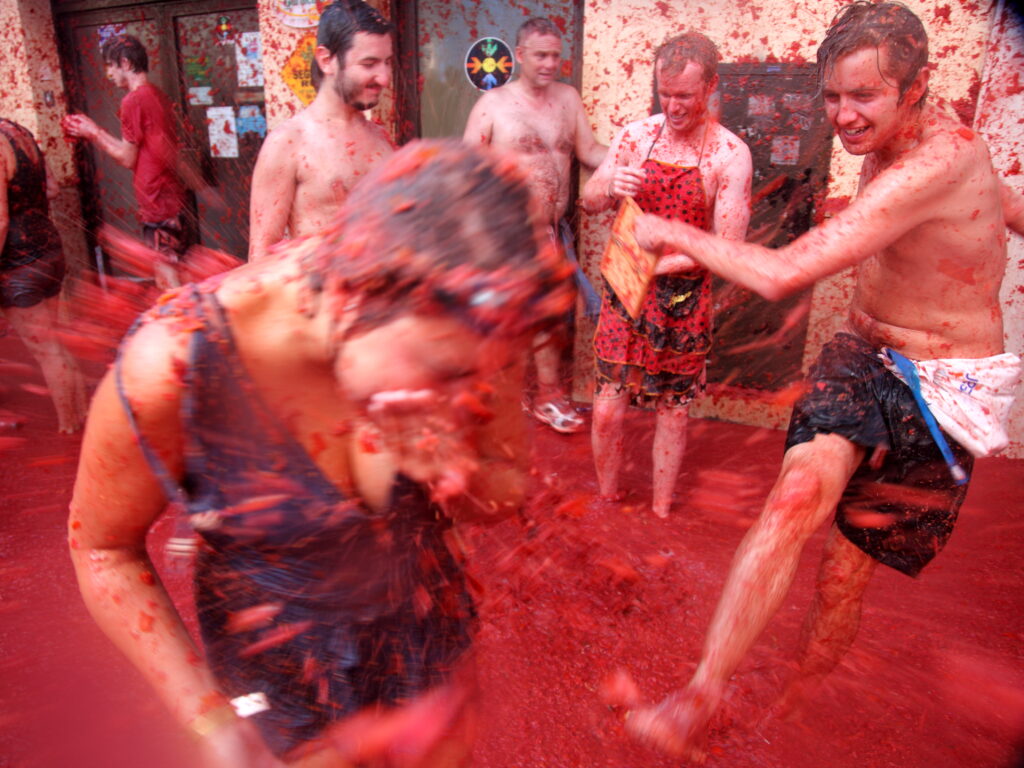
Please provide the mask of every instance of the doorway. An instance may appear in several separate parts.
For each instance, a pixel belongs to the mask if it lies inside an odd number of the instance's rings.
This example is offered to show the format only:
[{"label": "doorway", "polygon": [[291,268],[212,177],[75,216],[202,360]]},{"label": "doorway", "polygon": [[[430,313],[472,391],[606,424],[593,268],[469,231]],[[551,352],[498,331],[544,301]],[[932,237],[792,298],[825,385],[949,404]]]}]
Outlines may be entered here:
[{"label": "doorway", "polygon": [[[254,163],[266,131],[263,82],[258,49],[258,18],[255,0],[183,0],[114,6],[107,0],[54,0],[54,11],[70,110],[87,114],[112,135],[121,136],[118,112],[124,93],[107,80],[99,47],[112,33],[138,36],[149,54],[150,81],[166,93],[177,111],[182,161],[191,190],[189,212],[196,242],[244,259],[248,249],[249,191]],[[76,163],[82,184],[83,208],[91,251],[99,255],[95,234],[103,223],[133,234],[139,232],[131,173],[85,141],[76,145]]]}]

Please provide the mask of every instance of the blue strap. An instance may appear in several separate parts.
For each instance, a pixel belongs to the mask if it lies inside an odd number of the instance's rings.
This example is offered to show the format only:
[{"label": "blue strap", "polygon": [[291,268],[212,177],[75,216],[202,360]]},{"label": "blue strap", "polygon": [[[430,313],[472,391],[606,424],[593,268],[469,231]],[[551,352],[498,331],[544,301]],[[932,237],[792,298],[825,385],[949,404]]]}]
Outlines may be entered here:
[{"label": "blue strap", "polygon": [[947,441],[923,397],[919,376],[916,368],[913,362],[895,350],[886,347],[884,351],[892,361],[905,380],[912,393],[921,414],[933,438],[940,450],[949,468],[951,476],[957,485],[965,485],[969,479],[968,475],[955,459]]},{"label": "blue strap", "polygon": [[574,267],[574,277],[579,291],[583,298],[585,314],[592,321],[596,321],[600,311],[601,301],[600,297],[582,269],[578,261],[573,242],[573,233],[567,221],[563,218],[557,225],[559,235],[563,245],[563,249],[567,258]]}]

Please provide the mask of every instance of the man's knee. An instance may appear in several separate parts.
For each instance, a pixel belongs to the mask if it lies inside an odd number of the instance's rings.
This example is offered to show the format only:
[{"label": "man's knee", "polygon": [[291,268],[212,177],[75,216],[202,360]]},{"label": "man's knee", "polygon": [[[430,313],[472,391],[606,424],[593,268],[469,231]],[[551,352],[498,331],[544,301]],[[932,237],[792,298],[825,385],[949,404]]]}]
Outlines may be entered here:
[{"label": "man's knee", "polygon": [[769,497],[762,515],[761,524],[785,529],[788,535],[795,535],[805,538],[811,535],[821,522],[823,495],[823,485],[820,475],[809,465],[799,463],[784,468]]}]

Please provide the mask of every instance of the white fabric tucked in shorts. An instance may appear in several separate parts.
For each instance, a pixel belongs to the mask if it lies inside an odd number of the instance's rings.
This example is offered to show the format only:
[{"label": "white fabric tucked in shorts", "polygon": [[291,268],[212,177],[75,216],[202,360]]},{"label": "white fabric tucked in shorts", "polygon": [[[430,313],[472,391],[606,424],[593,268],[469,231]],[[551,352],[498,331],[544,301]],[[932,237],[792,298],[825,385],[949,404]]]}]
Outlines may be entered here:
[{"label": "white fabric tucked in shorts", "polygon": [[[1014,400],[1015,390],[1021,380],[1021,359],[1013,353],[1004,353],[992,357],[977,359],[941,359],[913,362],[918,372],[923,397],[939,425],[955,440],[977,458],[994,454],[1005,448],[1009,441],[1007,430],[1010,409]],[[891,361],[883,355],[887,368],[906,383]]]}]

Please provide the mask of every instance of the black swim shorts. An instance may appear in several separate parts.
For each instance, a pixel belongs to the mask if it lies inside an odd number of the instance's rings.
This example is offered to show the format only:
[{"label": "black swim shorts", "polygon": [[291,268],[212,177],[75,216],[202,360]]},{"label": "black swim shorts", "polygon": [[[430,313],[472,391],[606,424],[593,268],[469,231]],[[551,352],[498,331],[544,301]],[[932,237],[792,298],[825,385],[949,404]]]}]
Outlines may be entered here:
[{"label": "black swim shorts", "polygon": [[[877,349],[856,335],[839,333],[824,347],[808,375],[808,389],[794,407],[785,448],[810,441],[818,433],[839,435],[866,449],[865,457],[848,484],[837,507],[836,520],[839,530],[855,545],[880,562],[914,577],[946,545],[967,491],[967,484],[957,486],[919,411],[910,388],[886,369]],[[947,441],[961,467],[970,475],[974,457],[946,434]],[[885,449],[881,457],[875,455],[878,448]]]},{"label": "black swim shorts", "polygon": [[59,251],[45,256],[23,265],[0,271],[0,308],[30,308],[59,293],[65,273],[65,264],[63,254]]}]

